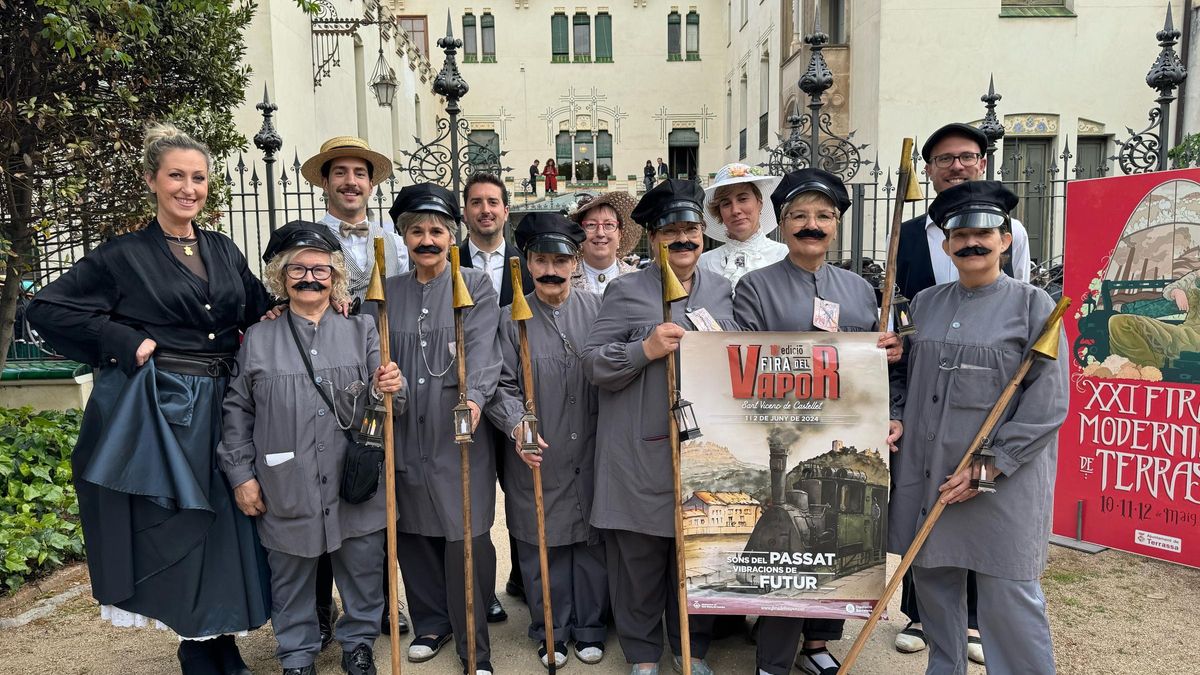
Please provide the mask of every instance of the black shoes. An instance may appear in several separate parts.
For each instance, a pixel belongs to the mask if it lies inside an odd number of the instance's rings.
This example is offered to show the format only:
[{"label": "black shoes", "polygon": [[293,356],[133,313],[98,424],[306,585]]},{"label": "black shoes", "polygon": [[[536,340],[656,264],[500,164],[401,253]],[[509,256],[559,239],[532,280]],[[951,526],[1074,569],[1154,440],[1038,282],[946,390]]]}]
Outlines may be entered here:
[{"label": "black shoes", "polygon": [[522,578],[518,571],[514,569],[510,575],[506,583],[505,590],[506,594],[519,600],[523,603],[527,603],[525,595],[525,591]]},{"label": "black shoes", "polygon": [[283,675],[317,675],[317,671],[314,664],[309,665],[301,668],[287,668],[283,669]]},{"label": "black shoes", "polygon": [[[403,611],[398,611],[397,631],[399,635],[407,634],[410,630],[407,620]],[[385,611],[381,619],[380,630],[381,635],[390,635],[390,617],[385,607]]]},{"label": "black shoes", "polygon": [[252,675],[252,673],[242,658],[232,635],[226,634],[211,640],[213,652],[225,675]]},{"label": "black shoes", "polygon": [[427,661],[435,657],[443,646],[453,638],[452,632],[444,635],[424,637],[418,637],[411,642],[407,652],[407,657],[410,662],[419,663]]},{"label": "black shoes", "polygon": [[233,637],[229,635],[223,635],[216,638],[201,640],[181,640],[177,653],[183,675],[253,675],[241,657]]},{"label": "black shoes", "polygon": [[[490,674],[494,672],[492,665],[489,661],[477,661],[476,666],[476,673],[471,675],[477,675],[480,673],[486,673]],[[463,671],[464,675],[468,675],[467,670],[467,665],[464,660],[463,665]]]},{"label": "black shoes", "polygon": [[349,675],[376,675],[376,670],[372,648],[365,644],[360,644],[351,652],[343,652],[342,656],[341,665],[342,669]]},{"label": "black shoes", "polygon": [[494,594],[487,609],[486,618],[487,623],[497,623],[507,621],[508,615],[497,597]]},{"label": "black shoes", "polygon": [[334,626],[339,616],[339,610],[335,601],[327,608],[317,607],[317,614],[320,636],[320,649],[323,650],[335,639]]}]

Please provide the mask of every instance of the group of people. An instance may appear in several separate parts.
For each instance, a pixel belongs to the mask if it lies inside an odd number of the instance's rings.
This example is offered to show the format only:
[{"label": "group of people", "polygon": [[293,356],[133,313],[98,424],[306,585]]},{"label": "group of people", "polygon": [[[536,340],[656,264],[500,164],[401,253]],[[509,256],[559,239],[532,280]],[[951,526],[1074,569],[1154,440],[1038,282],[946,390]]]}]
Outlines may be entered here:
[{"label": "group of people", "polygon": [[[144,177],[158,214],[144,229],[111,239],[35,296],[27,318],[58,352],[96,366],[95,385],[73,461],[92,584],[104,617],[118,625],[159,625],[177,632],[183,674],[247,674],[233,636],[272,621],[284,675],[311,675],[320,649],[336,639],[347,674],[375,674],[373,646],[387,619],[386,481],[362,491],[364,451],[355,433],[371,407],[391,396],[394,413],[397,555],[411,622],[410,662],[434,659],[452,638],[465,673],[471,655],[478,673],[494,673],[487,625],[507,616],[495,594],[498,561],[491,537],[498,483],[503,490],[512,558],[506,589],[529,604],[529,635],[543,666],[600,662],[611,626],[632,673],[656,673],[665,647],[679,663],[688,639],[692,674],[706,675],[717,618],[692,614],[688,636],[680,635],[665,360],[694,330],[871,331],[893,371],[888,447],[894,452],[889,549],[903,553],[937,500],[951,504],[915,562],[903,609],[912,620],[896,641],[902,652],[929,648],[929,674],[963,674],[974,644],[986,650],[989,673],[1052,673],[1054,662],[1039,575],[1045,564],[1058,428],[1066,414],[1066,360],[1036,362],[991,438],[998,490],[981,496],[954,466],[1051,311],[1049,296],[1021,280],[1023,232],[1009,216],[1016,195],[981,178],[986,141],[972,126],[948,124],[921,149],[937,195],[927,215],[903,225],[898,277],[919,332],[902,339],[880,322],[876,292],[864,279],[825,261],[851,200],[840,178],[815,168],[773,178],[740,163],[723,167],[711,186],[666,177],[638,199],[618,191],[579,201],[566,213],[526,215],[505,237],[509,195],[499,177],[476,173],[465,184],[462,202],[439,185],[403,187],[389,211],[395,230],[367,215],[371,189],[391,176],[391,162],[355,137],[332,138],[301,169],[325,193],[328,212],[320,222],[292,222],[271,234],[261,282],[231,240],[196,221],[206,199],[211,160],[205,147],[168,124],[146,133]],[[755,673],[833,675],[840,665],[826,643],[842,638],[842,620],[772,617],[758,620]],[[472,567],[465,569],[462,466],[452,415],[462,389],[470,416],[469,485]],[[554,642],[547,644],[532,471],[537,466],[542,480]],[[471,303],[456,320],[448,252],[457,245]],[[532,318],[525,320],[526,350],[509,308],[517,293],[508,260],[515,257]],[[689,295],[663,321],[662,265],[668,265]],[[642,270],[620,261],[645,235],[653,261]],[[472,574],[475,654],[468,655],[466,574]],[[526,399],[536,400],[538,452],[529,448]],[[383,281],[384,308],[363,300],[375,271]],[[387,311],[389,362],[382,360],[378,312]],[[383,240],[384,270],[375,270],[376,239]],[[705,252],[706,237],[724,244]],[[469,235],[455,243],[460,221]]]},{"label": "group of people", "polygon": [[549,197],[557,194],[558,187],[557,180],[559,173],[557,165],[553,158],[548,158],[543,168],[539,171],[539,160],[534,159],[529,168],[528,191],[531,196],[536,196],[537,192],[537,183],[539,175],[544,177],[545,186],[544,191],[545,196]]}]

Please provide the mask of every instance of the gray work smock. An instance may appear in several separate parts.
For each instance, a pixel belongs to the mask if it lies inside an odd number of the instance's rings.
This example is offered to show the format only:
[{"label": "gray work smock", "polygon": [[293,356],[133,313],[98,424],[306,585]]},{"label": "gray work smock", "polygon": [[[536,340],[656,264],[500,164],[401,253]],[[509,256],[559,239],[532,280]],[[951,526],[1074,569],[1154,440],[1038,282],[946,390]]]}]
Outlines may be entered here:
[{"label": "gray work smock", "polygon": [[[666,359],[648,360],[641,343],[663,319],[661,272],[656,262],[636,273],[622,276],[610,282],[584,354],[585,373],[600,391],[596,460],[596,488],[591,522],[597,528],[625,530],[660,537],[674,537],[672,461],[668,432],[668,402],[666,380]],[[672,322],[688,330],[697,329],[685,314],[703,307],[724,330],[739,330],[733,316],[731,285],[725,278],[695,267],[691,296],[671,304]]]},{"label": "gray work smock", "polygon": [[[539,432],[549,447],[543,452],[541,470],[547,546],[563,546],[579,542],[599,543],[599,534],[589,525],[594,489],[594,462],[598,405],[597,388],[586,379],[580,356],[601,305],[600,295],[575,288],[560,307],[550,307],[531,292],[526,297],[534,316],[525,322],[535,388],[535,401]],[[504,364],[499,386],[486,412],[508,439],[525,412],[522,368],[519,359],[518,326],[507,309],[502,311],[500,335]],[[505,507],[509,533],[518,540],[530,544],[538,544],[532,472],[517,454],[510,439],[504,458]]]},{"label": "gray work smock", "polygon": [[[329,409],[306,369],[289,328],[288,313],[274,320],[260,322],[248,328],[238,358],[240,370],[229,386],[224,402],[223,436],[217,452],[222,469],[233,487],[257,477],[267,511],[255,520],[264,547],[307,559],[338,549],[345,540],[378,531],[386,526],[385,489],[381,486],[372,499],[356,506],[340,500],[339,491],[348,439],[339,426],[338,415]],[[303,347],[308,351],[315,375],[332,384],[332,392],[341,392],[355,380],[367,384],[355,406],[342,408],[341,394],[332,394],[343,422],[355,430],[370,390],[371,376],[380,363],[379,337],[373,320],[367,316],[344,317],[330,307],[318,323],[291,314]]]},{"label": "gray work smock", "polygon": [[786,332],[815,330],[813,324],[814,297],[839,305],[839,332],[864,332],[877,330],[878,310],[873,289],[862,277],[852,272],[823,263],[814,273],[802,268],[786,258],[760,269],[749,272],[738,283],[734,306],[736,319],[743,330]]},{"label": "gray work smock", "polygon": [[[912,302],[912,316],[918,332],[908,338],[906,400],[893,406],[894,413],[901,413],[904,429],[899,452],[892,455],[894,485],[889,508],[889,551],[904,554],[939,496],[938,488],[954,470],[1039,333],[1055,304],[1045,291],[1002,274],[993,284],[971,290],[954,281],[921,291]],[[1060,335],[1057,361],[1037,357],[991,436],[998,470],[1002,471],[994,494],[981,494],[965,502],[948,505],[913,563],[923,568],[960,567],[1011,580],[1037,580],[1046,564],[1057,456],[1057,433],[1068,411],[1068,348]]]},{"label": "gray work smock", "polygon": [[[454,438],[453,411],[459,399],[450,265],[428,283],[418,282],[415,270],[387,279],[384,284],[389,324],[391,354],[408,380],[408,410],[394,419],[397,460],[397,497],[398,527],[401,532],[456,541],[463,540],[462,497],[460,449]],[[467,398],[483,409],[495,390],[502,365],[497,337],[498,313],[497,296],[487,275],[481,271],[463,267],[462,274],[475,305],[463,310],[467,379]],[[494,456],[486,424],[479,424],[469,448],[472,536],[484,535],[494,521],[496,476]]]}]

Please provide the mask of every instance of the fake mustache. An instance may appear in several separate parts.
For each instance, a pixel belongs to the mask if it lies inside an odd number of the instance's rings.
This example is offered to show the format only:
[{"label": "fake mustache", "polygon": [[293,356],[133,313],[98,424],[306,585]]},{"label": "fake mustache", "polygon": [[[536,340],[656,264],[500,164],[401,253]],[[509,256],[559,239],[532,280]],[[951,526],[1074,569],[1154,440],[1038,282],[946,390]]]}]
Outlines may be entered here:
[{"label": "fake mustache", "polygon": [[812,228],[804,228],[795,233],[793,236],[799,239],[815,239],[820,240],[825,238],[828,236],[823,230]]},{"label": "fake mustache", "polygon": [[694,251],[700,247],[697,243],[690,241],[677,241],[669,244],[668,247],[669,251],[673,252],[688,251]]},{"label": "fake mustache", "polygon": [[422,254],[439,254],[443,253],[443,248],[430,244],[422,244],[414,247],[414,252]]},{"label": "fake mustache", "polygon": [[568,280],[563,277],[551,274],[548,274],[537,277],[535,281],[545,284],[564,284]]},{"label": "fake mustache", "polygon": [[328,286],[320,282],[313,280],[303,280],[295,283],[291,286],[295,290],[302,291],[306,290],[319,292],[327,289]]},{"label": "fake mustache", "polygon": [[991,249],[985,247],[980,245],[972,245],[955,251],[954,255],[961,258],[972,256],[985,256],[991,253]]}]

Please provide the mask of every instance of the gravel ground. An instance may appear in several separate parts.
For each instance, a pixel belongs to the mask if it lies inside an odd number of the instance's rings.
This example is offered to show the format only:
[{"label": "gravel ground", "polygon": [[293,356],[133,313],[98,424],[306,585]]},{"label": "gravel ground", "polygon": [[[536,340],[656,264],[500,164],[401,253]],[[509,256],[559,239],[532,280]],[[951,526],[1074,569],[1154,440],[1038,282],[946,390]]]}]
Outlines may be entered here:
[{"label": "gravel ground", "polygon": [[[1135,672],[1163,674],[1199,672],[1185,625],[1192,613],[1200,571],[1111,551],[1092,556],[1052,546],[1050,566],[1044,578],[1060,673],[1087,675]],[[96,605],[86,590],[47,610],[45,615],[16,628],[3,628],[10,620],[87,582],[86,566],[77,564],[0,602],[0,673],[27,674],[178,674],[175,636],[164,631],[113,628],[99,619]],[[542,673],[533,644],[526,636],[528,612],[516,599],[500,595],[511,616],[507,622],[492,626],[493,662],[499,673]],[[924,672],[925,655],[901,655],[890,646],[902,624],[896,599],[888,609],[896,619],[879,623],[855,669],[855,673],[913,675]],[[708,659],[717,673],[753,674],[753,646],[737,635],[714,643]],[[239,640],[244,658],[258,675],[281,672],[272,652],[275,646],[269,626]],[[565,673],[604,675],[628,672],[615,637],[610,635],[605,660],[592,667],[571,658]],[[403,663],[403,673],[420,675],[459,673],[451,645],[427,664]],[[319,673],[340,673],[338,649],[330,647],[317,660]],[[501,580],[507,576],[507,533],[499,526],[492,530],[501,563]],[[847,622],[845,640],[830,645],[836,656],[846,653],[862,622]],[[376,644],[377,663],[383,673],[388,668],[388,640],[382,637]],[[969,675],[982,675],[984,668],[972,665]],[[671,673],[669,659],[663,659],[662,673]],[[898,560],[891,555],[890,570]],[[496,522],[503,522],[502,509]]]}]

